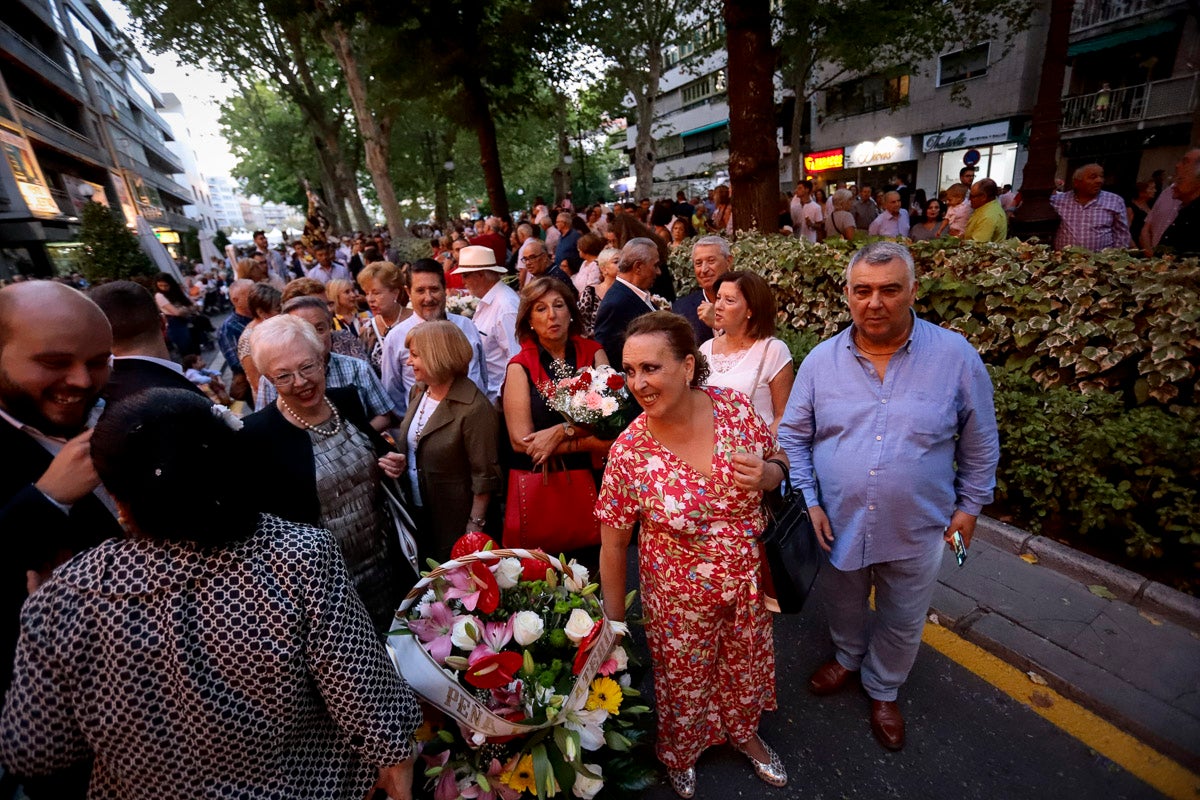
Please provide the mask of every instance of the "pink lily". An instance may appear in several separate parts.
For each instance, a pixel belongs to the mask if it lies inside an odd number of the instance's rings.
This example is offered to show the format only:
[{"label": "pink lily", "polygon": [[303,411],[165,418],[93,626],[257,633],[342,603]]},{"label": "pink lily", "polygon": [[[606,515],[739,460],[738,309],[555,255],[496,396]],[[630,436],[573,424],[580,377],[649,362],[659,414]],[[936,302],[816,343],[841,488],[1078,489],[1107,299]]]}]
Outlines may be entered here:
[{"label": "pink lily", "polygon": [[435,800],[455,800],[459,795],[457,783],[454,769],[448,765],[450,750],[446,750],[435,756],[421,755],[428,765],[427,770],[439,767],[443,770],[437,777],[434,795]]},{"label": "pink lily", "polygon": [[448,605],[442,602],[431,602],[428,606],[428,616],[420,619],[408,620],[408,627],[418,638],[435,661],[440,665],[444,665],[446,657],[451,653],[452,647],[451,636],[455,620],[455,615]]},{"label": "pink lily", "polygon": [[495,622],[485,623],[485,628],[481,642],[489,646],[494,652],[499,652],[512,640],[513,630],[513,622],[511,616],[508,621],[503,623]]},{"label": "pink lily", "polygon": [[499,588],[494,575],[482,562],[476,562],[468,566],[459,567],[445,574],[452,586],[445,593],[446,600],[461,599],[465,608],[470,611],[475,611],[477,606],[482,613],[491,613],[497,607],[499,599]]}]

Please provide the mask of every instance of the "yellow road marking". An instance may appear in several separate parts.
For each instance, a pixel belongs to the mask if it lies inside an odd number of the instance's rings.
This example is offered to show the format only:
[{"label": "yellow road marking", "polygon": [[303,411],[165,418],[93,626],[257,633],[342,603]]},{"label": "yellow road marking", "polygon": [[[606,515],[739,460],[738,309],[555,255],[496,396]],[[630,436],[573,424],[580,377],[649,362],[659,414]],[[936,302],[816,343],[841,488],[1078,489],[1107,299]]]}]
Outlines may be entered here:
[{"label": "yellow road marking", "polygon": [[925,643],[1029,708],[1043,718],[1165,795],[1176,800],[1195,800],[1200,794],[1200,775],[1196,774],[1046,686],[1033,683],[1027,674],[942,627],[931,623],[925,626],[923,637]]}]

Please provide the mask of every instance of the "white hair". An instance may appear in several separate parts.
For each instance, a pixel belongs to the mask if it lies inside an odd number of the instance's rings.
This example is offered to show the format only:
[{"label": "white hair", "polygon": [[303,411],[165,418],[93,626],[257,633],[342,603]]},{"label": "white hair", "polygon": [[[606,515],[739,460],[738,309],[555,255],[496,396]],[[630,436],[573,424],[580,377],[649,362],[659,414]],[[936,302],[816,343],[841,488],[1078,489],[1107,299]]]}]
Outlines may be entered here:
[{"label": "white hair", "polygon": [[697,248],[704,246],[714,246],[718,248],[722,256],[726,258],[731,258],[731,251],[729,243],[727,239],[721,236],[715,235],[709,235],[700,238],[693,243],[693,254]]},{"label": "white hair", "polygon": [[865,246],[853,254],[846,268],[845,279],[846,285],[850,286],[852,270],[860,262],[865,262],[870,265],[882,265],[898,259],[905,264],[908,281],[910,285],[915,281],[915,267],[913,259],[907,247],[899,243],[887,241],[877,241]]},{"label": "white hair", "polygon": [[281,352],[287,352],[307,346],[315,359],[321,359],[324,355],[324,344],[313,326],[303,319],[292,315],[284,314],[273,317],[257,324],[251,336],[250,349],[252,359],[261,372],[266,375],[265,366],[271,356]]}]

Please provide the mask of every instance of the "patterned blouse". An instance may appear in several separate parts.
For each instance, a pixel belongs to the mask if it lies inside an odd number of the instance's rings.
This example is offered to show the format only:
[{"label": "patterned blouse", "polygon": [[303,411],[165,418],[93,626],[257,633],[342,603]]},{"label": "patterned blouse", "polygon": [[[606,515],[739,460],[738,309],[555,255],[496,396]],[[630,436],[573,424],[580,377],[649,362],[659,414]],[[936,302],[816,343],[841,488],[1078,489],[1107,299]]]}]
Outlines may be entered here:
[{"label": "patterned blouse", "polygon": [[0,763],[19,775],[43,775],[95,757],[88,798],[147,798],[185,795],[200,798],[363,798],[376,779],[376,766],[398,764],[412,753],[411,736],[421,718],[413,693],[393,669],[348,578],[340,553],[329,532],[264,515],[254,535],[220,548],[204,550],[191,543],[144,539],[109,540],[62,566],[24,605],[13,681],[0,725]]}]

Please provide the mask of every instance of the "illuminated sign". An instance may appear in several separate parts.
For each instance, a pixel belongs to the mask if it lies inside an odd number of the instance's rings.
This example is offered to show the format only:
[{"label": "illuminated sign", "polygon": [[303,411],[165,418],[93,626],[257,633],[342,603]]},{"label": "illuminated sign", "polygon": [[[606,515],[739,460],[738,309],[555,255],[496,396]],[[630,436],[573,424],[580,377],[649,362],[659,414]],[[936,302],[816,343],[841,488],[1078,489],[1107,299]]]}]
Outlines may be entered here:
[{"label": "illuminated sign", "polygon": [[37,216],[54,218],[59,216],[63,213],[51,195],[36,158],[25,137],[5,130],[0,130],[0,150],[7,161],[23,200],[31,213]]},{"label": "illuminated sign", "polygon": [[891,137],[884,137],[876,141],[865,141],[851,148],[846,148],[845,166],[850,168],[865,167],[881,164],[908,161],[914,159],[911,136],[901,140]]},{"label": "illuminated sign", "polygon": [[842,149],[835,149],[810,153],[804,156],[804,167],[806,172],[810,173],[843,168],[844,164],[844,154]]}]

